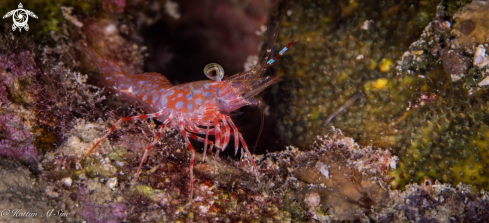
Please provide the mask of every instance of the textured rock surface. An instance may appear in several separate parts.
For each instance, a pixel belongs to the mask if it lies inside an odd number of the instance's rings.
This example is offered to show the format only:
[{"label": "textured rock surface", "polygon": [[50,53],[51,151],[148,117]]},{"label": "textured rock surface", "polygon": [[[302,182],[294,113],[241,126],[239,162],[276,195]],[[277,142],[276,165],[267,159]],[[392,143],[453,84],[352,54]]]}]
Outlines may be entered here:
[{"label": "textured rock surface", "polygon": [[[56,200],[54,200],[47,196],[41,185],[33,174],[24,166],[17,161],[0,158],[0,178],[2,179],[0,182],[0,206],[1,214],[0,221],[5,222],[59,222],[69,222],[74,220],[73,215],[67,218],[54,216],[62,208]],[[53,211],[54,209],[53,215],[47,216],[45,215]]]}]

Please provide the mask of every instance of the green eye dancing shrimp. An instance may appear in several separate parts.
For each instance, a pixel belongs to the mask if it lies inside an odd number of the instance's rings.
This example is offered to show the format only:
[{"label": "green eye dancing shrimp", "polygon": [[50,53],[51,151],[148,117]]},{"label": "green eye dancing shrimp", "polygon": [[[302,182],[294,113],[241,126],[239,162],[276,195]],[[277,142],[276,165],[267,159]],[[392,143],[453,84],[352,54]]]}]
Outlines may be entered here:
[{"label": "green eye dancing shrimp", "polygon": [[[110,128],[108,132],[95,143],[84,157],[88,157],[101,141],[105,139],[111,133],[124,121],[130,121],[151,118],[156,118],[163,121],[153,142],[146,148],[135,176],[137,178],[140,172],[143,162],[147,158],[148,152],[158,141],[165,126],[167,125],[180,131],[191,153],[190,166],[190,200],[193,195],[193,170],[195,151],[188,138],[204,143],[204,161],[208,144],[211,148],[216,147],[218,152],[226,148],[232,135],[235,140],[235,152],[237,153],[240,141],[254,167],[256,176],[258,179],[258,169],[244,139],[228,114],[246,105],[259,105],[261,101],[253,97],[269,86],[280,81],[280,76],[263,76],[267,68],[282,56],[294,42],[293,40],[277,54],[271,58],[272,50],[268,49],[262,63],[258,63],[253,69],[230,76],[224,77],[224,71],[220,65],[212,63],[204,67],[204,72],[211,80],[197,81],[174,86],[161,74],[152,72],[136,75],[126,74],[115,61],[103,57],[83,41],[77,41],[76,46],[100,71],[106,84],[119,95],[143,108],[148,114],[121,118]],[[270,45],[272,47],[283,19],[289,2],[288,1]],[[215,143],[208,139],[209,135],[215,135]],[[198,135],[206,135],[204,138]]]}]

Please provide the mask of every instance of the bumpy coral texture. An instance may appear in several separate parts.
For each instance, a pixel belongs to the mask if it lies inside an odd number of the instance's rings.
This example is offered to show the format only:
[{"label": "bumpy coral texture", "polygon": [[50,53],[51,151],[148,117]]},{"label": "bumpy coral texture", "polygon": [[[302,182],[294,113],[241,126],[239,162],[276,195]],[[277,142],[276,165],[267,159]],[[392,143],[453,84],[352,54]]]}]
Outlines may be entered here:
[{"label": "bumpy coral texture", "polygon": [[486,193],[480,196],[476,193],[472,192],[469,186],[460,184],[455,187],[445,184],[441,184],[437,182],[433,184],[431,181],[426,181],[423,185],[411,184],[407,186],[405,191],[391,191],[389,200],[384,209],[378,212],[372,213],[371,218],[378,222],[390,222],[394,221],[407,222],[449,222],[453,221],[458,222],[484,222],[489,221],[489,198]]},{"label": "bumpy coral texture", "polygon": [[[486,2],[473,2],[453,11],[448,3],[438,5],[437,19],[453,24],[452,32],[439,32],[436,21],[427,26],[420,39],[412,44],[399,62],[397,68],[398,74],[407,78],[411,75],[420,75],[434,82],[425,82],[424,89],[429,92],[432,99],[425,100],[423,108],[419,106],[408,112],[410,116],[403,116],[403,121],[418,126],[411,138],[410,145],[402,149],[400,157],[405,157],[401,163],[401,167],[395,174],[394,186],[412,179],[419,181],[426,177],[454,184],[461,182],[474,185],[478,188],[489,188],[489,174],[486,170],[489,161],[487,157],[489,150],[485,139],[488,134],[489,127],[485,121],[488,117],[486,112],[489,107],[487,93],[489,89],[478,84],[488,75],[486,68],[475,66],[468,62],[474,60],[475,53],[485,40],[478,38],[467,38],[467,19],[471,18],[471,22],[480,30],[470,35],[483,32],[485,20],[483,18],[487,12]],[[416,125],[423,120],[427,120],[426,125]],[[479,56],[485,59],[485,54]],[[450,82],[450,86],[445,85]]]},{"label": "bumpy coral texture", "polygon": [[[430,22],[430,13],[434,10],[436,5],[430,4],[426,7],[405,2],[377,1],[373,4],[359,1],[352,1],[344,4],[331,1],[302,1],[299,3],[291,2],[295,15],[288,17],[281,31],[281,44],[285,44],[288,39],[298,39],[298,43],[287,57],[292,59],[283,63],[284,77],[277,100],[282,101],[276,108],[281,118],[278,129],[287,144],[305,146],[311,144],[316,136],[330,132],[332,126],[338,127],[361,143],[387,147],[399,144],[398,135],[389,128],[390,122],[398,117],[409,100],[413,99],[418,92],[394,76],[394,62],[405,50],[408,45],[420,35],[422,28]],[[328,126],[324,126],[325,120],[357,93],[362,93],[362,97],[333,119]],[[396,92],[388,93],[386,89],[396,88]]]},{"label": "bumpy coral texture", "polygon": [[[489,151],[486,141],[487,131],[488,88],[477,85],[486,76],[485,69],[472,66],[472,59],[477,45],[459,46],[452,41],[456,36],[450,31],[456,22],[453,14],[465,6],[454,1],[431,2],[425,7],[418,3],[377,1],[375,5],[369,4],[368,9],[382,8],[376,12],[366,10],[362,2],[352,1],[347,4],[302,4],[295,6],[304,16],[293,16],[284,24],[282,44],[292,37],[300,40],[290,54],[290,63],[284,63],[283,69],[285,75],[276,100],[285,100],[276,107],[281,117],[278,129],[285,141],[294,145],[309,145],[316,135],[330,132],[333,125],[362,145],[370,145],[392,148],[392,153],[399,156],[399,167],[393,174],[392,186],[400,188],[410,182],[420,182],[426,178],[437,179],[445,183],[457,184],[461,182],[489,190],[489,173],[486,169],[489,162],[487,158]],[[360,98],[336,116],[328,125],[324,126],[325,120],[358,92],[362,93]]]}]

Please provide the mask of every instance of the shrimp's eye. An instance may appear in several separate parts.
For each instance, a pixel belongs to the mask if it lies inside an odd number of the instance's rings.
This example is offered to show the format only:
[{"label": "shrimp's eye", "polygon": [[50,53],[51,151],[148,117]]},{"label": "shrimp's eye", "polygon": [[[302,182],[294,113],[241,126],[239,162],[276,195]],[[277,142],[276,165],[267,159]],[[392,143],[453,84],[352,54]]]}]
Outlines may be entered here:
[{"label": "shrimp's eye", "polygon": [[222,66],[216,63],[211,63],[207,65],[206,65],[204,69],[204,72],[207,77],[213,80],[221,80],[224,76],[224,70]]}]

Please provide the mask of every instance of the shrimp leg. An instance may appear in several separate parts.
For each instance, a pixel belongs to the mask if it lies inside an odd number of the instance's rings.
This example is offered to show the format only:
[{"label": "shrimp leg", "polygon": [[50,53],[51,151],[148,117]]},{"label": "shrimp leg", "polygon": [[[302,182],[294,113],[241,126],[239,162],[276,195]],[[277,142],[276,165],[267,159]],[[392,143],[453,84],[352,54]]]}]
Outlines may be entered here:
[{"label": "shrimp leg", "polygon": [[166,125],[173,117],[173,112],[162,124],[159,129],[155,138],[151,144],[147,147],[142,158],[136,174],[135,177],[135,179],[137,179],[140,173],[140,171],[144,161],[147,157],[147,155],[149,151],[159,140],[162,132]]},{"label": "shrimp leg", "polygon": [[[215,137],[215,144],[219,152],[219,149],[223,149],[221,142],[221,129],[220,124],[218,118],[214,119],[214,123]],[[216,155],[217,157],[217,154]]]},{"label": "shrimp leg", "polygon": [[222,144],[223,144],[222,148],[226,148],[229,142],[230,136],[230,128],[226,121],[224,117],[226,117],[224,116],[220,118],[222,119],[221,120],[223,124],[224,128],[224,133],[222,137]]},{"label": "shrimp leg", "polygon": [[240,141],[248,155],[248,156],[252,163],[255,169],[255,171],[257,179],[258,179],[259,176],[258,169],[250,152],[249,151],[249,150],[246,143],[245,143],[244,139],[241,134],[241,133],[238,132],[237,128],[234,124],[229,116],[226,116],[227,121],[231,126],[231,127],[236,135],[236,131],[237,132],[239,136],[236,140],[239,138]]},{"label": "shrimp leg", "polygon": [[182,120],[184,118],[180,117],[179,120],[179,129],[188,147],[191,152],[190,169],[190,192],[190,200],[192,200],[193,196],[193,168],[195,156],[195,151],[188,138],[187,132],[184,127]]},{"label": "shrimp leg", "polygon": [[188,133],[188,137],[195,140],[206,144],[210,144],[210,148],[212,148],[214,146],[212,141],[208,140],[196,135],[189,132],[186,133]]},{"label": "shrimp leg", "polygon": [[[209,133],[210,123],[211,122],[209,122],[206,129],[205,136],[204,150],[203,159],[202,161],[204,162],[205,160],[205,158],[207,150],[207,142]],[[213,147],[213,146],[212,144],[210,147],[211,151]]]},{"label": "shrimp leg", "polygon": [[210,129],[211,124],[210,122],[206,124],[206,129],[201,128],[195,125],[189,127],[187,130],[189,133],[200,134],[205,134],[205,139],[202,138],[192,134],[191,135],[193,138],[194,139],[200,142],[202,142],[204,143],[203,160],[201,161],[205,162],[205,158],[207,151],[207,145],[210,144],[211,151],[214,146],[214,144],[212,141],[208,140],[208,135],[214,135],[215,132],[214,129]]},{"label": "shrimp leg", "polygon": [[87,158],[96,147],[99,144],[106,138],[108,137],[108,135],[114,131],[118,125],[119,125],[124,121],[140,120],[141,119],[153,118],[161,116],[165,114],[167,112],[164,112],[163,110],[158,112],[150,114],[141,115],[128,117],[124,117],[118,120],[109,130],[103,137],[98,140],[92,148],[88,151],[84,157],[85,158]]}]

